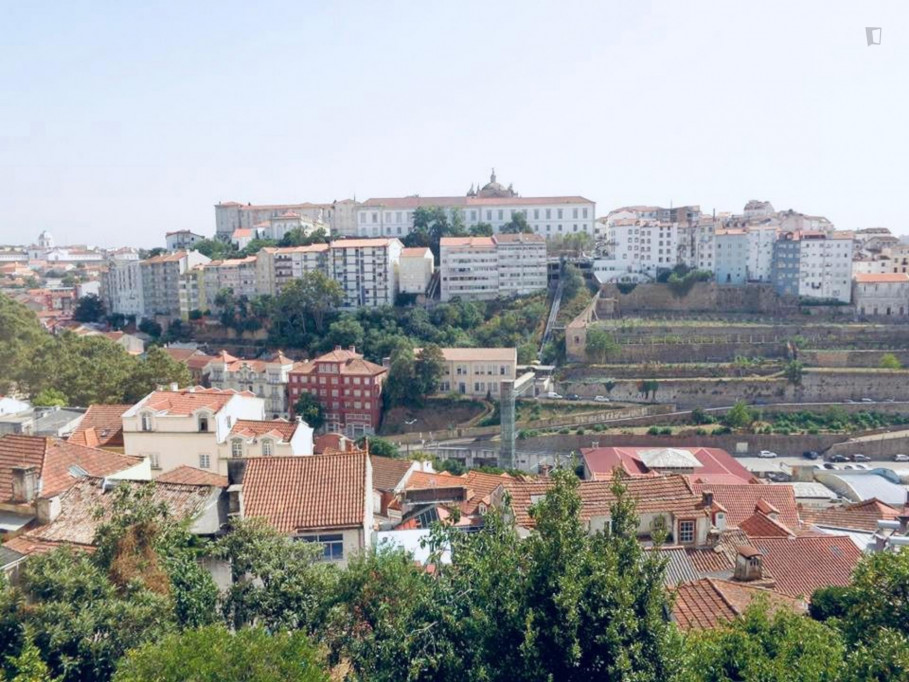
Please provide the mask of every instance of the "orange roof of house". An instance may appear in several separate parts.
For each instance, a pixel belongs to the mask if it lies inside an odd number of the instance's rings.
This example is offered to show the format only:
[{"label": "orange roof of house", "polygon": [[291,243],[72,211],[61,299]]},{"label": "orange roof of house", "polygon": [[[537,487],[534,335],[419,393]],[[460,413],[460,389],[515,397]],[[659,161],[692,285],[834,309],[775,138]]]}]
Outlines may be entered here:
[{"label": "orange roof of house", "polygon": [[228,477],[204,470],[188,466],[182,466],[162,474],[155,479],[156,483],[169,483],[185,485],[193,485],[217,487],[228,487]]},{"label": "orange roof of house", "polygon": [[680,584],[675,590],[676,598],[673,607],[673,618],[682,630],[712,628],[729,621],[742,614],[755,598],[761,597],[769,601],[771,608],[784,608],[803,614],[807,608],[804,602],[768,589],[735,581],[710,578],[705,578],[698,581]]},{"label": "orange roof of house", "polygon": [[739,524],[739,528],[743,531],[750,537],[790,537],[795,536],[795,533],[781,522],[774,519],[762,512],[756,511],[753,515]]},{"label": "orange roof of house", "polygon": [[440,241],[440,247],[460,247],[464,246],[482,248],[495,248],[495,243],[492,237],[443,237]]},{"label": "orange roof of house", "polygon": [[387,247],[394,241],[399,241],[393,238],[356,238],[352,239],[342,239],[331,242],[331,249],[344,248],[376,248]]},{"label": "orange roof of house", "polygon": [[398,459],[371,455],[371,462],[373,470],[373,488],[377,490],[388,491],[395,489],[401,482],[404,477],[411,469],[414,463],[410,460]]},{"label": "orange roof of house", "polygon": [[9,501],[12,497],[12,471],[14,467],[35,467],[41,480],[40,497],[52,497],[66,490],[82,477],[74,471],[81,470],[87,476],[104,477],[130,468],[142,462],[142,457],[129,456],[48,437],[8,434],[0,437],[0,501]]},{"label": "orange roof of house", "polygon": [[261,517],[280,532],[289,533],[311,530],[362,527],[367,513],[367,478],[368,456],[363,452],[311,456],[254,458],[247,461],[243,482],[245,514],[248,518]]},{"label": "orange roof of house", "polygon": [[222,390],[197,387],[196,388],[173,391],[166,390],[153,392],[141,406],[147,408],[170,415],[179,415],[188,416],[203,408],[216,412],[220,410],[235,396],[255,397],[253,393],[247,391],[239,392],[229,389]]},{"label": "orange roof of house", "polygon": [[898,509],[891,506],[875,498],[843,506],[830,507],[819,510],[804,508],[801,513],[806,523],[847,530],[868,531],[876,531],[878,520],[895,520],[902,512]]},{"label": "orange roof of house", "polygon": [[909,274],[905,273],[883,273],[879,274],[859,273],[855,273],[852,278],[858,283],[874,283],[909,282]]},{"label": "orange roof of house", "polygon": [[122,415],[133,406],[125,404],[96,404],[89,407],[75,431],[69,436],[68,441],[92,447],[120,447],[124,446],[122,426]]},{"label": "orange roof of house", "polygon": [[343,434],[339,433],[326,433],[315,437],[313,445],[313,450],[315,454],[321,454],[325,452],[347,452],[357,449],[353,441]]},{"label": "orange roof of house", "polygon": [[298,422],[290,422],[282,419],[274,420],[244,420],[240,419],[235,423],[230,432],[230,436],[243,436],[247,438],[260,437],[266,435],[271,435],[278,436],[282,441],[289,442],[293,436],[298,426]]},{"label": "orange roof of house", "polygon": [[458,477],[448,472],[431,473],[420,471],[414,471],[408,479],[405,488],[407,490],[420,490],[442,488],[463,488],[467,493],[464,500],[459,506],[461,511],[466,514],[476,514],[478,505],[482,502],[489,503],[489,497],[493,491],[503,484],[518,480],[508,474],[493,474],[471,470]]},{"label": "orange roof of house", "polygon": [[290,373],[297,374],[309,374],[315,371],[317,363],[340,363],[339,371],[341,375],[377,375],[388,372],[387,368],[368,361],[355,351],[336,348],[336,349],[308,361],[296,363]]},{"label": "orange roof of house", "polygon": [[401,250],[401,257],[425,257],[427,253],[431,254],[431,250],[427,247],[408,247]]},{"label": "orange roof of house", "polygon": [[779,512],[779,520],[790,529],[796,530],[800,528],[798,508],[792,486],[783,484],[776,485],[762,484],[726,484],[693,482],[693,488],[699,495],[704,491],[713,491],[714,499],[727,509],[727,524],[737,526],[753,515],[759,504],[767,503]]},{"label": "orange roof of house", "polygon": [[763,565],[769,569],[776,581],[776,590],[785,594],[809,598],[817,588],[832,586],[846,586],[850,584],[852,573],[863,553],[848,536],[812,535],[786,538],[772,537],[752,538],[752,543],[763,555]]}]

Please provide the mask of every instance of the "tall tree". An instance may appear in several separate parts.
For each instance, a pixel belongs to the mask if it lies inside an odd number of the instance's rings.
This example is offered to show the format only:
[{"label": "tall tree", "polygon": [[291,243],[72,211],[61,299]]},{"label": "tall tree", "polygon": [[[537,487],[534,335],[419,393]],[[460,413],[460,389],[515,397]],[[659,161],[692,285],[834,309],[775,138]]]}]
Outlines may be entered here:
[{"label": "tall tree", "polygon": [[100,297],[94,294],[90,294],[80,298],[73,313],[73,319],[80,322],[89,323],[101,322],[105,316],[105,307],[103,302]]},{"label": "tall tree", "polygon": [[294,405],[294,414],[304,420],[312,429],[320,429],[325,423],[325,414],[323,405],[311,393],[302,392]]},{"label": "tall tree", "polygon": [[534,231],[527,221],[525,212],[517,211],[511,215],[511,220],[500,228],[500,232],[506,234],[520,234],[518,233],[532,234]]},{"label": "tall tree", "polygon": [[413,389],[421,399],[438,391],[440,382],[444,375],[446,366],[445,358],[440,347],[435,344],[426,344],[416,358],[413,365],[414,383]]}]

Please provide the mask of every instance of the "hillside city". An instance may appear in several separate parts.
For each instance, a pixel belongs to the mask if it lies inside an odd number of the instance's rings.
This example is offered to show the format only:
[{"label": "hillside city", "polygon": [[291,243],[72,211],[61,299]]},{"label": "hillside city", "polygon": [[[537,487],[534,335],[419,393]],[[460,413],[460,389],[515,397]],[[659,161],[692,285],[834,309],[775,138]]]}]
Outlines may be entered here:
[{"label": "hillside city", "polygon": [[702,211],[698,205],[601,207],[581,196],[522,196],[492,171],[489,181],[452,196],[408,196],[266,206],[225,200],[214,205],[214,225],[169,231],[150,248],[62,245],[46,230],[31,244],[0,248],[0,464],[3,591],[0,607],[7,674],[43,674],[5,679],[176,679],[208,668],[199,651],[217,651],[219,675],[260,663],[277,679],[909,680],[909,551],[909,346],[909,243],[886,228],[839,229],[827,219],[753,199],[738,212]]}]

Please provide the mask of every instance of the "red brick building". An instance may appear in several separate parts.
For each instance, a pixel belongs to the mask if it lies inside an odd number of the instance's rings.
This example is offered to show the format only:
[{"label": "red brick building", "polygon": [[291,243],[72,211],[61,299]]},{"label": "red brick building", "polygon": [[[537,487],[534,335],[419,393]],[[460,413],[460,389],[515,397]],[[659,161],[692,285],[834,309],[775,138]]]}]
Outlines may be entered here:
[{"label": "red brick building", "polygon": [[326,418],[325,429],[329,432],[339,432],[354,438],[375,432],[381,418],[381,399],[382,387],[387,375],[387,369],[374,363],[367,361],[352,347],[348,350],[337,349],[312,360],[297,363],[289,373],[288,392],[291,409],[302,393],[310,393],[322,404]]}]

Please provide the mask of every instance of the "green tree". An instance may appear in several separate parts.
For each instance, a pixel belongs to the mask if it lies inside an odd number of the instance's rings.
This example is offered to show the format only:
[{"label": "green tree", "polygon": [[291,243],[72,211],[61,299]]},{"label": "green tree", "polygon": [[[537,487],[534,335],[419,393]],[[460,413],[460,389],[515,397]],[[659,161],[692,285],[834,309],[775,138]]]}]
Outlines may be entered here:
[{"label": "green tree", "polygon": [[799,360],[790,360],[785,366],[783,371],[784,375],[789,382],[795,385],[800,385],[802,381],[804,366]]},{"label": "green tree", "polygon": [[842,627],[850,643],[873,639],[877,630],[887,628],[898,632],[909,633],[909,551],[878,552],[865,555],[856,567],[849,590],[847,615],[842,619]]},{"label": "green tree", "polygon": [[238,257],[238,251],[232,242],[215,238],[213,239],[205,239],[195,243],[193,249],[213,260],[222,260]]},{"label": "green tree", "polygon": [[89,294],[79,299],[73,314],[73,318],[77,321],[87,323],[94,323],[103,321],[106,313],[103,301],[96,294]]},{"label": "green tree", "polygon": [[526,213],[521,211],[512,212],[511,220],[500,228],[500,232],[504,234],[517,234],[521,233],[532,234],[534,229],[528,224],[526,217]]},{"label": "green tree", "polygon": [[483,221],[472,226],[469,230],[469,235],[473,237],[491,237],[494,233],[492,225]]},{"label": "green tree", "polygon": [[155,339],[159,338],[163,331],[162,325],[153,320],[149,319],[143,319],[138,326],[138,331],[139,331],[148,335]]},{"label": "green tree", "polygon": [[18,302],[0,293],[0,393],[6,393],[22,379],[24,371],[29,365],[31,355],[36,347],[40,346],[49,336],[44,330],[33,312]]},{"label": "green tree", "polygon": [[173,384],[183,387],[189,386],[192,381],[192,376],[187,366],[171,357],[163,348],[155,346],[148,350],[145,359],[137,361],[130,377],[126,380],[122,399],[114,402],[136,402],[158,387]]},{"label": "green tree", "polygon": [[169,635],[158,641],[148,643],[128,653],[119,667],[114,678],[115,682],[180,682],[187,679],[196,682],[219,682],[226,680],[241,682],[320,682],[329,680],[317,650],[301,632],[269,632],[261,627],[245,628],[232,632],[222,626],[209,626],[202,628]]},{"label": "green tree", "polygon": [[902,364],[894,353],[886,353],[881,357],[879,365],[881,369],[897,370],[902,369]]},{"label": "green tree", "polygon": [[278,246],[287,247],[305,246],[318,243],[329,243],[330,237],[322,227],[316,229],[307,235],[302,228],[295,228],[287,232],[278,243]]},{"label": "green tree", "polygon": [[397,446],[387,440],[374,436],[363,436],[356,441],[358,448],[366,448],[368,442],[368,449],[371,454],[385,457],[396,458],[400,458],[400,452]]},{"label": "green tree", "polygon": [[744,401],[738,401],[722,419],[724,425],[730,428],[739,429],[746,428],[752,424],[754,420],[754,415]]},{"label": "green tree", "polygon": [[604,330],[596,328],[591,328],[587,331],[586,344],[586,352],[587,356],[590,361],[602,364],[611,356],[619,352],[620,346],[615,340],[613,336]]},{"label": "green tree", "polygon": [[648,380],[643,380],[638,383],[638,390],[643,395],[645,400],[655,400],[656,394],[659,388],[659,382],[654,379],[646,379]]},{"label": "green tree", "polygon": [[409,348],[405,347],[396,351],[392,356],[388,376],[383,389],[383,395],[387,406],[392,407],[407,404],[412,401],[414,397],[413,393],[416,380],[415,373],[415,360],[413,351]]},{"label": "green tree", "polygon": [[344,298],[343,290],[340,284],[319,271],[313,270],[304,274],[302,278],[293,281],[279,294],[275,307],[275,317],[272,328],[278,330],[278,338],[289,338],[298,343],[285,344],[299,347],[305,344],[299,341],[299,334],[305,334],[307,329],[307,321],[311,320],[315,332],[319,333],[323,331],[325,315],[328,311],[340,306]]},{"label": "green tree", "polygon": [[41,657],[41,652],[32,640],[31,636],[27,634],[22,648],[18,655],[6,657],[6,666],[10,672],[2,678],[9,682],[53,682],[48,667]]},{"label": "green tree", "polygon": [[906,633],[885,628],[874,631],[874,636],[869,638],[868,641],[853,648],[847,656],[846,668],[842,678],[842,682],[909,682],[909,638]]},{"label": "green tree", "polygon": [[63,407],[67,405],[67,396],[62,392],[53,388],[44,388],[31,399],[32,405],[36,407],[49,407],[58,406]]},{"label": "green tree", "polygon": [[427,344],[413,362],[413,376],[414,380],[413,389],[417,395],[421,399],[436,392],[446,369],[446,362],[440,346],[434,344]]},{"label": "green tree", "polygon": [[583,277],[579,269],[574,265],[569,263],[563,267],[562,276],[564,281],[562,297],[565,302],[569,301],[575,297],[584,287],[584,282]]},{"label": "green tree", "polygon": [[309,393],[303,392],[294,404],[294,414],[300,417],[312,428],[318,430],[325,424],[325,414],[323,406],[316,397]]},{"label": "green tree", "polygon": [[347,348],[351,347],[362,348],[364,343],[365,335],[365,331],[362,325],[355,317],[348,315],[342,315],[339,319],[329,325],[324,346],[329,349],[339,346],[343,348]]},{"label": "green tree", "polygon": [[727,682],[757,680],[764,682],[835,682],[841,679],[844,666],[844,645],[837,631],[825,625],[783,609],[772,611],[766,602],[757,601],[746,610],[742,617],[714,629],[691,632],[686,639],[686,657],[682,682]]}]

